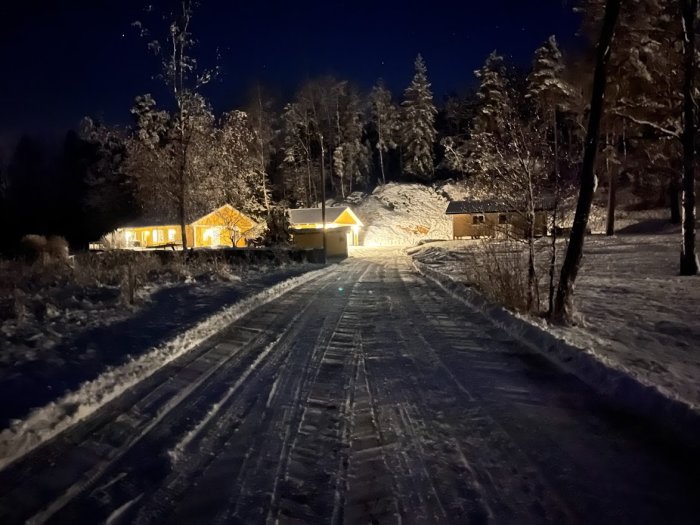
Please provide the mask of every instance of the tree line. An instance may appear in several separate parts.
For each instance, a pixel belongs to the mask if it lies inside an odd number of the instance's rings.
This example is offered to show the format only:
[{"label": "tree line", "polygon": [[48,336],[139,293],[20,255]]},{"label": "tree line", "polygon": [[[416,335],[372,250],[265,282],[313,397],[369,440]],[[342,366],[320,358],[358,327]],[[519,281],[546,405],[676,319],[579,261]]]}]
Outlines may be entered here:
[{"label": "tree line", "polygon": [[[54,196],[41,167],[30,138],[21,140],[12,158],[0,167],[4,223],[41,233],[43,229],[75,228],[68,237],[84,238],[96,229],[109,230],[130,216],[148,211],[177,220],[181,225],[216,205],[228,203],[257,218],[278,215],[275,208],[317,206],[323,193],[339,200],[393,180],[426,182],[453,177],[519,211],[531,225],[537,208],[548,200],[555,225],[561,209],[585,193],[589,202],[578,206],[574,230],[579,237],[585,231],[593,192],[600,183],[608,189],[607,234],[614,234],[617,189],[626,186],[649,206],[668,206],[670,221],[683,224],[682,272],[696,274],[694,179],[696,139],[697,0],[579,0],[576,4],[589,45],[588,51],[565,58],[553,36],[535,50],[531,70],[522,72],[495,50],[475,73],[478,87],[435,103],[425,61],[420,55],[415,59],[413,79],[400,96],[391,93],[381,80],[366,94],[347,80],[326,76],[305,81],[286,104],[272,99],[260,85],[251,92],[247,106],[217,115],[202,93],[202,86],[216,78],[217,69],[203,70],[195,57],[195,39],[191,31],[192,3],[182,0],[161,40],[151,40],[147,46],[161,59],[160,74],[170,99],[157,102],[151,94],[138,96],[132,108],[133,124],[122,128],[86,119],[78,137],[73,134],[65,144],[76,165],[52,170],[67,177],[60,204],[74,216],[72,226],[51,219],[47,211],[45,224],[36,221],[29,205],[35,195]],[[555,290],[556,237],[552,238],[551,290]],[[535,301],[534,275],[530,275],[528,303]],[[533,272],[533,232],[529,237],[530,267]],[[554,311],[554,296],[550,290],[549,311]],[[93,228],[77,224],[79,216]]]}]

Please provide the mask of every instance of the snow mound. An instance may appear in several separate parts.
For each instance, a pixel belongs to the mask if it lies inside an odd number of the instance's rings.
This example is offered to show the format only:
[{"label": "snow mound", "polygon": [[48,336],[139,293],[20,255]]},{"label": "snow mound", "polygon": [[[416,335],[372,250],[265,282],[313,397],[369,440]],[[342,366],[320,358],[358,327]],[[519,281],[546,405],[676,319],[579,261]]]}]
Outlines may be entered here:
[{"label": "snow mound", "polygon": [[415,245],[423,240],[434,239],[450,239],[452,235],[451,219],[445,214],[448,202],[444,196],[433,188],[418,184],[390,183],[379,187],[359,204],[354,206],[353,210],[364,223],[362,245],[368,246]]}]

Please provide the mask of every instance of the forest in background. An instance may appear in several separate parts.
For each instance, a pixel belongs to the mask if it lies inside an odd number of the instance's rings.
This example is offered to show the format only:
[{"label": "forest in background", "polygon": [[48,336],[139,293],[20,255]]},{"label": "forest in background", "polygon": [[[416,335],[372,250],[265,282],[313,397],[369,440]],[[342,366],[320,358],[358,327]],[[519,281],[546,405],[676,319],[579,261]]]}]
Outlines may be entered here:
[{"label": "forest in background", "polygon": [[[600,32],[605,1],[583,0],[576,4],[582,15],[582,32],[590,42],[589,50],[577,56],[563,56],[553,37],[534,52],[532,69],[521,72],[494,51],[476,73],[477,87],[436,102],[431,91],[428,66],[419,55],[414,65],[414,78],[402,93],[391,93],[379,80],[370,93],[362,93],[349,80],[328,76],[305,81],[290,101],[273,100],[262,86],[253,88],[247,106],[217,114],[202,94],[202,86],[216,79],[218,71],[202,69],[196,59],[196,37],[188,29],[195,10],[185,1],[160,40],[149,38],[148,46],[161,61],[160,73],[171,99],[160,101],[145,93],[134,100],[132,126],[120,127],[86,118],[77,132],[69,131],[58,154],[33,137],[21,137],[14,152],[0,161],[1,248],[10,252],[25,233],[64,235],[76,249],[130,219],[147,213],[183,221],[225,202],[263,220],[273,207],[311,207],[319,204],[323,178],[327,197],[341,200],[356,191],[366,192],[387,181],[418,181],[427,184],[452,177],[503,200],[531,200],[576,194],[585,141],[596,40]],[[608,66],[606,109],[600,124],[597,177],[610,196],[609,234],[614,232],[615,189],[626,186],[639,197],[643,207],[668,206],[670,221],[679,222],[683,156],[683,2],[668,0],[629,0],[622,3]],[[523,184],[533,191],[524,199]]]}]

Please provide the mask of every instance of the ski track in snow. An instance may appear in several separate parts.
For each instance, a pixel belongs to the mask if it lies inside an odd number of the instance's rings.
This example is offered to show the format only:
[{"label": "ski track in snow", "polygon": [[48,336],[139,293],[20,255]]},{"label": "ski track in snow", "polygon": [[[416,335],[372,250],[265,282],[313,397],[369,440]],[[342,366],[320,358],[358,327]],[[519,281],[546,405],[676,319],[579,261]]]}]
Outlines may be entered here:
[{"label": "ski track in snow", "polygon": [[522,345],[412,270],[409,259],[392,250],[345,262],[262,305],[124,392],[98,411],[0,472],[0,520],[4,523],[35,522],[184,523],[276,522],[337,523],[397,522],[494,523],[571,522],[616,523],[692,522],[700,509],[698,468],[675,446],[661,440],[656,432],[609,410],[603,400],[581,382]]}]

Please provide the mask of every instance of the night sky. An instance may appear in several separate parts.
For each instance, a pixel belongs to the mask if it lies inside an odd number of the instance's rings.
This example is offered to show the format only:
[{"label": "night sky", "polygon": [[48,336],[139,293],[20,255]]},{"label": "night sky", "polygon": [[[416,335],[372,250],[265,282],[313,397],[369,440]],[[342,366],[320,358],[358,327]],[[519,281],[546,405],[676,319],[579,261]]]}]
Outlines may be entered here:
[{"label": "night sky", "polygon": [[[517,0],[337,1],[261,1],[203,0],[194,15],[192,30],[199,43],[196,53],[202,65],[215,65],[218,48],[222,76],[203,90],[219,113],[245,103],[246,93],[257,81],[274,91],[283,102],[292,96],[296,87],[307,78],[327,73],[350,80],[366,90],[381,76],[395,95],[399,97],[413,74],[413,60],[419,51],[425,58],[436,98],[474,84],[473,72],[495,48],[523,67],[530,64],[533,51],[551,34],[556,34],[564,48],[575,46],[578,21],[568,0]],[[169,9],[168,1],[102,0],[0,0],[0,141],[6,148],[23,132],[58,138],[87,114],[120,125],[129,121],[128,111],[136,95],[149,92],[162,96],[160,81],[153,79],[159,68],[157,59],[148,53],[145,42],[130,23],[142,19],[158,37],[164,33],[160,15]],[[144,13],[145,5],[153,4],[158,15]]]}]

